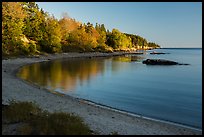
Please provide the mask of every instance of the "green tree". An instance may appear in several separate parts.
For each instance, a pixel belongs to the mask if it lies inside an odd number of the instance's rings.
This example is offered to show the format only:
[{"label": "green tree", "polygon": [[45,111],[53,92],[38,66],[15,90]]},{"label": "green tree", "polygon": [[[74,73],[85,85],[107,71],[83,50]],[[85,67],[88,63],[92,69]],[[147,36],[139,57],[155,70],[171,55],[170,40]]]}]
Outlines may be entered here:
[{"label": "green tree", "polygon": [[104,24],[101,24],[101,28],[100,26],[101,31],[102,31],[106,33],[106,29]]},{"label": "green tree", "polygon": [[42,27],[44,28],[43,38],[40,42],[43,51],[51,53],[60,52],[61,50],[61,37],[62,37],[61,33],[61,29],[57,19],[54,18],[54,16],[48,16],[44,23]]},{"label": "green tree", "polygon": [[40,10],[39,11],[38,5],[34,2],[24,2],[23,5],[23,7],[26,12],[28,16],[29,17],[25,18],[25,26],[23,32],[26,36],[27,37],[32,40],[38,42],[41,40],[42,40],[43,36],[43,31],[41,27],[41,26],[45,21],[45,14],[42,9]]},{"label": "green tree", "polygon": [[132,47],[136,48],[141,47],[139,48],[143,47],[144,48],[145,47],[153,48],[157,48],[161,47],[157,44],[150,42],[149,42],[144,38],[138,35],[136,35],[124,33],[125,35],[131,38],[132,46]]},{"label": "green tree", "polygon": [[23,22],[26,17],[26,14],[22,8],[22,6],[17,2],[2,2],[2,53],[5,54],[13,54],[18,53],[21,48],[22,44],[21,43],[21,36],[23,32],[22,29],[24,25],[24,22]]},{"label": "green tree", "polygon": [[[80,25],[78,29],[75,30],[70,33],[69,34],[66,39],[66,41],[69,43],[64,47],[63,48],[65,52],[70,51],[78,51],[82,52],[89,51],[93,51],[93,50],[97,45],[96,36],[94,35],[97,35],[96,30],[89,29],[91,28],[86,26],[86,25]],[[88,27],[88,32],[87,30]]]},{"label": "green tree", "polygon": [[149,42],[148,45],[148,47],[153,48],[159,48],[161,47],[157,44],[153,42]]},{"label": "green tree", "polygon": [[89,21],[85,26],[84,24],[86,33],[92,34],[93,32],[93,28],[94,30],[93,23],[92,25]]},{"label": "green tree", "polygon": [[99,36],[97,40],[99,46],[104,45],[102,46],[106,46],[105,41],[106,43],[106,30],[104,24],[100,25],[101,24],[96,23],[95,29],[99,34]]},{"label": "green tree", "polygon": [[128,48],[131,48],[132,47],[131,38],[122,33],[118,30],[117,29],[113,29],[111,34],[110,32],[108,35],[107,42],[107,44],[117,50],[124,50]]}]

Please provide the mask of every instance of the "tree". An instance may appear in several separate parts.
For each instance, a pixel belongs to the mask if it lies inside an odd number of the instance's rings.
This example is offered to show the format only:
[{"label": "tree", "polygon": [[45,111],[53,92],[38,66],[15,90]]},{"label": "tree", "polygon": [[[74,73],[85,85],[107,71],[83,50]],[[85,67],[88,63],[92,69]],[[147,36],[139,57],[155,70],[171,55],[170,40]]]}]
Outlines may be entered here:
[{"label": "tree", "polygon": [[38,5],[34,2],[24,2],[22,3],[23,7],[23,8],[27,14],[28,15],[26,19],[25,17],[24,23],[25,21],[25,25],[23,31],[23,32],[26,36],[27,37],[32,40],[37,42],[38,44],[43,38],[43,29],[41,27],[45,21],[45,16],[47,16],[43,10],[39,10]]},{"label": "tree", "polygon": [[102,24],[100,28],[101,30],[102,31],[106,33],[106,29],[104,24]]},{"label": "tree", "polygon": [[40,42],[41,46],[42,46],[42,50],[46,52],[52,53],[56,52],[60,52],[61,50],[61,37],[62,37],[61,33],[61,29],[58,23],[57,19],[54,18],[54,16],[49,16],[46,20],[43,25],[43,27],[45,30],[43,36],[43,38]]},{"label": "tree", "polygon": [[122,33],[118,30],[117,29],[113,29],[112,32],[113,33],[108,34],[107,44],[115,49],[120,50],[124,50],[131,47],[132,46],[131,39],[131,38],[126,36],[126,35]]},{"label": "tree", "polygon": [[153,42],[149,42],[148,45],[148,47],[153,48],[159,48],[161,47],[157,44]]},{"label": "tree", "polygon": [[142,48],[146,47],[149,48],[147,47],[152,48],[157,48],[161,47],[157,44],[150,42],[149,42],[144,38],[140,36],[131,34],[124,33],[125,35],[131,38],[132,46],[132,47],[137,48]]},{"label": "tree", "polygon": [[147,47],[156,48],[160,46],[152,42],[149,42],[144,38],[137,35],[123,33],[116,29],[113,29],[112,32],[106,29],[104,24],[100,24],[96,23],[95,27],[89,22],[85,24],[78,22],[74,19],[70,18],[66,12],[63,16],[59,21],[52,16],[51,16],[46,12],[43,11],[43,9],[39,9],[38,5],[34,2],[3,2],[2,5],[2,51],[3,55],[20,54],[26,54],[35,53],[39,51],[42,51],[51,53],[65,51],[91,51],[113,51],[113,49],[118,50],[126,50],[133,47],[138,48]]},{"label": "tree", "polygon": [[68,42],[67,46],[63,47],[64,51],[83,51],[81,52],[89,51],[93,51],[95,47],[96,48],[98,43],[97,42],[97,36],[98,36],[97,32],[94,28],[93,29],[89,23],[87,27],[87,25],[81,25],[75,30],[70,33],[69,34],[66,39],[67,43]]},{"label": "tree", "polygon": [[26,14],[22,8],[22,6],[17,2],[2,2],[2,53],[5,54],[14,54],[18,52],[21,47],[21,36],[23,32],[22,29],[24,25],[24,22],[23,22],[26,17]]},{"label": "tree", "polygon": [[74,30],[75,30],[80,26],[78,25],[82,24],[69,17],[67,13],[64,13],[62,18],[59,20],[59,24],[61,28],[62,40],[65,40],[66,36]]},{"label": "tree", "polygon": [[97,40],[99,46],[106,46],[105,41],[106,43],[106,30],[104,24],[100,25],[101,24],[96,23],[95,30],[98,32],[99,36]]},{"label": "tree", "polygon": [[89,21],[85,26],[84,24],[86,33],[92,34],[93,32],[93,28],[94,30],[93,23],[92,25]]},{"label": "tree", "polygon": [[96,31],[98,31],[99,33],[100,29],[100,24],[96,23],[95,27]]}]

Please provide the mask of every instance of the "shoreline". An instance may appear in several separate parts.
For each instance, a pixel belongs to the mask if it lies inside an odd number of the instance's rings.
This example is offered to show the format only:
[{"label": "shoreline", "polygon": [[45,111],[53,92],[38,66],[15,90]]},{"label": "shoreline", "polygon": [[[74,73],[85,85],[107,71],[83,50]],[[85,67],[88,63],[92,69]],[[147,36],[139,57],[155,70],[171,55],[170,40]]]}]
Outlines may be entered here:
[{"label": "shoreline", "polygon": [[58,93],[54,94],[48,90],[33,83],[25,81],[17,77],[16,74],[22,66],[38,62],[48,61],[58,59],[70,58],[97,57],[101,57],[116,56],[128,54],[137,54],[136,52],[130,53],[120,52],[108,53],[104,53],[94,52],[92,53],[71,53],[51,54],[46,56],[42,55],[35,57],[27,57],[12,59],[6,59],[2,60],[2,104],[8,104],[9,100],[13,99],[17,101],[31,101],[35,102],[43,109],[50,111],[61,111],[66,112],[73,113],[83,118],[85,122],[89,125],[92,130],[96,131],[100,134],[111,134],[112,132],[116,132],[123,135],[127,134],[144,135],[155,135],[160,134],[167,135],[172,134],[170,135],[182,134],[180,135],[197,134],[202,134],[202,128],[201,130],[194,128],[179,125],[166,121],[154,119],[143,116],[138,115],[138,117],[135,115],[131,115],[130,113],[105,106],[89,101],[67,95],[60,95]]},{"label": "shoreline", "polygon": [[[163,119],[154,118],[146,116],[139,114],[134,113],[127,111],[116,108],[109,106],[101,104],[88,100],[81,98],[76,98],[76,99],[82,100],[88,104],[95,106],[97,106],[105,109],[109,109],[109,110],[117,112],[123,114],[130,116],[131,116],[139,118],[146,119],[154,121],[156,121],[169,124],[182,127],[191,129],[193,130],[202,131],[202,129],[188,125],[186,125],[184,124],[171,121],[170,121]],[[69,96],[73,97],[74,98],[76,97],[71,96],[71,95],[67,95],[66,94],[64,95]],[[60,92],[59,94],[61,94]]]}]

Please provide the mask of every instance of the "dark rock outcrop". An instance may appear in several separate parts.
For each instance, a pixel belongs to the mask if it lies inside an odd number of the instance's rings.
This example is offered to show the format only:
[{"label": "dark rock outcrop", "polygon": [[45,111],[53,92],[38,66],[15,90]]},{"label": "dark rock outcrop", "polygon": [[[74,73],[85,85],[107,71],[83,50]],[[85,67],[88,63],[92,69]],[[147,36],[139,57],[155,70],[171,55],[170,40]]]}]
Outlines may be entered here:
[{"label": "dark rock outcrop", "polygon": [[170,53],[158,52],[152,52],[149,54],[168,54]]},{"label": "dark rock outcrop", "polygon": [[190,65],[188,64],[184,64],[173,61],[161,59],[147,59],[145,60],[141,63],[148,65]]}]

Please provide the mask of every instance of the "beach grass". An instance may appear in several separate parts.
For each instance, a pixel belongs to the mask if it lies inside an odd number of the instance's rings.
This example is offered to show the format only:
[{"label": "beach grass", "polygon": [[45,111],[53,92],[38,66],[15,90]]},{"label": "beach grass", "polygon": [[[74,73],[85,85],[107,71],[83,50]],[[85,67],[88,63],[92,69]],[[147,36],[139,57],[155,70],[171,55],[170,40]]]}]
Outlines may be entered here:
[{"label": "beach grass", "polygon": [[51,113],[43,110],[38,106],[35,104],[31,102],[11,102],[9,106],[3,108],[2,111],[2,119],[3,123],[9,124],[20,123],[24,123],[20,125],[22,126],[18,126],[16,130],[18,135],[89,135],[93,134],[89,127],[86,125],[80,117],[67,113],[61,112],[57,112]]}]

